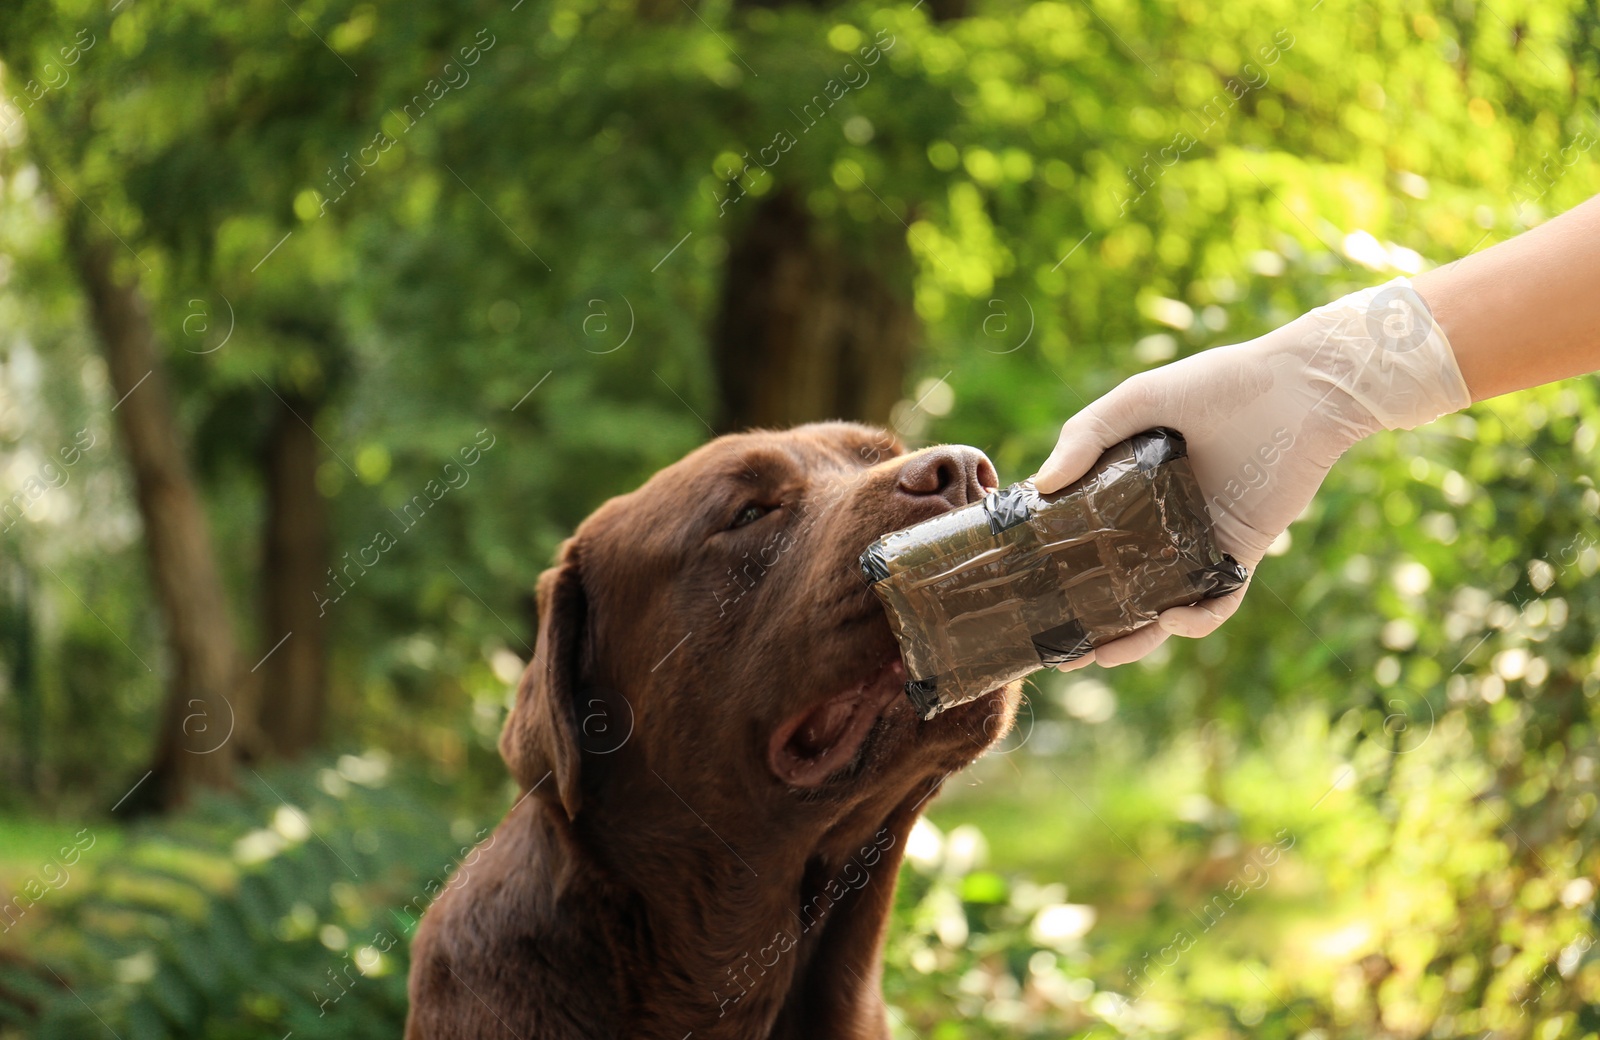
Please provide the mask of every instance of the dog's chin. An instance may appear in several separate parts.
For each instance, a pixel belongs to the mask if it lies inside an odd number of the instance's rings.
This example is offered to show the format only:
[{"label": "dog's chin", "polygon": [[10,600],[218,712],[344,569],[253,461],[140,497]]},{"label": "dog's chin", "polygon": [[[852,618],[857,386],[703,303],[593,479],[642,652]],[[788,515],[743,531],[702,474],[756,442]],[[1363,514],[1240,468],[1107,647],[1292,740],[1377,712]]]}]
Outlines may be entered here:
[{"label": "dog's chin", "polygon": [[1021,697],[1021,681],[1016,681],[987,692],[971,700],[947,709],[921,725],[924,743],[948,745],[965,753],[969,762],[1005,736],[1012,726]]}]

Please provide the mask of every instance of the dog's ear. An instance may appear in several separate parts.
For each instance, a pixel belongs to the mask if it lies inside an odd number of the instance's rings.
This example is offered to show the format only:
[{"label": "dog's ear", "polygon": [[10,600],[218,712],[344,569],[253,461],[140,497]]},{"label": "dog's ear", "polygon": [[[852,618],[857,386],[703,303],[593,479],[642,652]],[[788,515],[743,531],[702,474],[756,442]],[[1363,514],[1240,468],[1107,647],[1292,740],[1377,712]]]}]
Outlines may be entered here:
[{"label": "dog's ear", "polygon": [[580,752],[575,704],[582,677],[588,606],[578,547],[571,539],[563,546],[557,565],[541,574],[537,589],[539,629],[534,657],[522,675],[514,704],[499,741],[500,753],[523,790],[535,790],[539,796],[562,807],[571,819],[580,808]]}]

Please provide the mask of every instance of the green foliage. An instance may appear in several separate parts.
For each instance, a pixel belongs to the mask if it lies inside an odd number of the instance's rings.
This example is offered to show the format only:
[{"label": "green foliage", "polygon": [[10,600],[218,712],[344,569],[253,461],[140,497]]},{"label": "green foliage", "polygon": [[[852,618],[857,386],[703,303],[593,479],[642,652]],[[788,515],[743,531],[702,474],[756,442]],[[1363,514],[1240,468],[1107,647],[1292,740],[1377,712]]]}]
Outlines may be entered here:
[{"label": "green foliage", "polygon": [[[969,17],[934,23],[926,5],[669,9],[610,0],[374,6],[72,1],[9,7],[0,25],[6,109],[0,160],[0,464],[18,484],[86,429],[97,443],[0,543],[0,806],[31,821],[5,825],[0,878],[12,891],[42,870],[36,816],[88,822],[101,844],[0,943],[0,1029],[91,1036],[97,1015],[124,1036],[393,1036],[403,1011],[404,942],[368,977],[351,960],[447,867],[503,803],[494,739],[527,636],[518,601],[563,534],[596,504],[704,439],[715,396],[703,347],[731,238],[754,202],[781,185],[799,193],[828,237],[887,264],[911,262],[924,347],[894,423],[910,440],[976,443],[1010,480],[1031,471],[1066,416],[1134,370],[1263,331],[1352,288],[1487,247],[1595,192],[1600,15],[1591,0],[1207,5],[1194,0],[976,5]],[[1593,924],[1600,621],[1600,394],[1592,378],[1517,396],[1351,452],[1221,633],[1110,674],[1041,677],[1019,734],[933,808],[945,835],[906,869],[884,987],[898,1032],[908,1036],[1589,1037],[1600,1032]],[[482,429],[497,442],[452,493],[333,609],[338,743],[388,748],[417,773],[371,789],[318,766],[265,775],[327,841],[303,838],[264,785],[126,836],[103,815],[143,771],[167,666],[109,410],[113,404],[63,252],[62,226],[74,216],[117,233],[150,298],[221,546],[252,545],[262,512],[252,470],[273,383],[326,394],[320,486],[333,511],[335,555],[357,549]],[[259,566],[252,552],[226,554],[240,630],[251,631]],[[380,132],[393,141],[372,164],[343,170]],[[832,82],[848,87],[820,118],[802,112]],[[476,46],[435,104],[415,100]],[[769,169],[761,152],[783,131],[794,140]],[[323,1016],[332,971],[350,991]]]},{"label": "green foliage", "polygon": [[64,878],[14,925],[30,935],[40,960],[0,968],[0,1022],[29,1025],[40,1040],[86,1036],[105,1026],[125,1037],[256,1037],[288,1030],[309,1037],[393,1037],[404,1021],[408,943],[418,918],[452,876],[464,853],[489,833],[470,817],[453,814],[436,793],[423,798],[413,777],[391,777],[387,755],[343,756],[325,766],[254,776],[237,797],[212,797],[176,822],[139,829],[122,851],[107,850],[93,831]]}]

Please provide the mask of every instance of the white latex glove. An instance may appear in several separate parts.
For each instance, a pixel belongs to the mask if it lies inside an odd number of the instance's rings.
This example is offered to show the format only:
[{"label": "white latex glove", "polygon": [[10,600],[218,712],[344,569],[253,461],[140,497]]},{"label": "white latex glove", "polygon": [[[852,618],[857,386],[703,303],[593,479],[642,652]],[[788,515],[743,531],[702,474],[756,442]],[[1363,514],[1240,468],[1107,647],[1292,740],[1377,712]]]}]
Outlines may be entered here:
[{"label": "white latex glove", "polygon": [[[1333,463],[1355,442],[1381,429],[1409,429],[1468,406],[1472,400],[1445,335],[1406,278],[1343,297],[1255,340],[1214,348],[1130,378],[1065,423],[1056,448],[1032,480],[1041,493],[1057,490],[1081,477],[1108,446],[1154,426],[1169,426],[1186,436],[1192,466],[1216,527],[1218,546],[1254,572],[1267,549],[1310,502]],[[1197,638],[1213,631],[1236,610],[1249,584],[1227,596],[1163,612],[1156,623],[1061,667],[1066,671],[1092,663],[1110,666],[1138,660],[1173,634]]]}]

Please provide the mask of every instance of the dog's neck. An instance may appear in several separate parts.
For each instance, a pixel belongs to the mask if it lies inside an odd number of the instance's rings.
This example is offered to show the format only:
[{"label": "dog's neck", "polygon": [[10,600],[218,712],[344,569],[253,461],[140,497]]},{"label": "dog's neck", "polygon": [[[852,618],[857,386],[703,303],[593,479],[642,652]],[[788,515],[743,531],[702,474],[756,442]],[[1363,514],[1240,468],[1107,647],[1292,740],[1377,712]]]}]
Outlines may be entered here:
[{"label": "dog's neck", "polygon": [[[905,843],[929,791],[925,786],[896,804],[865,807],[826,833],[809,857],[794,856],[792,840],[734,850],[679,803],[663,800],[655,813],[630,812],[631,830],[607,826],[603,811],[575,826],[571,835],[603,869],[592,881],[610,888],[619,911],[613,938],[619,974],[626,978],[636,1020],[619,1022],[619,1035],[681,1040],[690,1031],[696,1038],[803,1037],[879,1038],[887,1035],[880,985],[881,950]],[[677,890],[653,889],[631,878],[682,878]],[[654,821],[641,829],[638,819]]]}]

